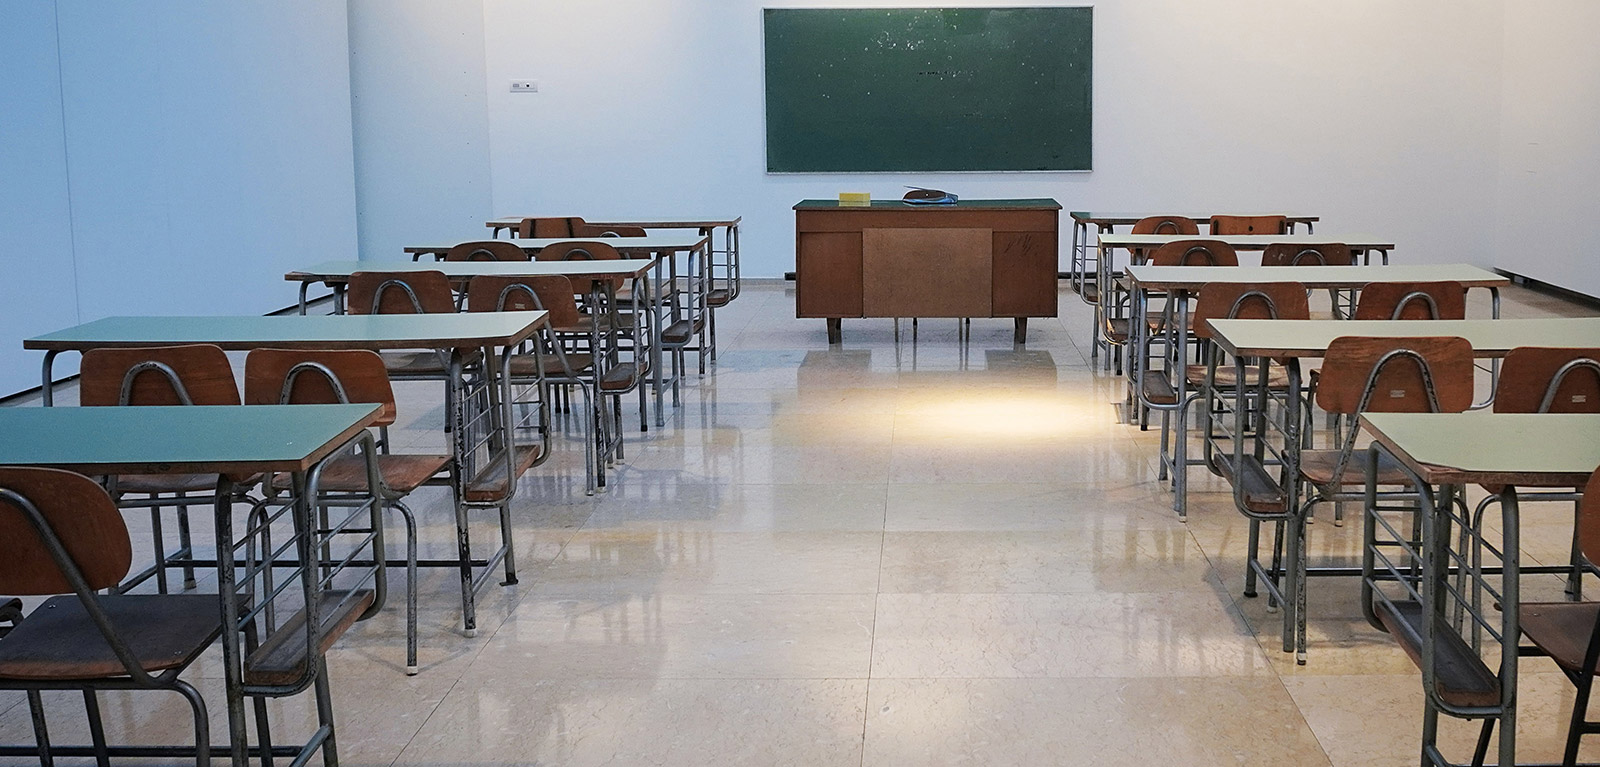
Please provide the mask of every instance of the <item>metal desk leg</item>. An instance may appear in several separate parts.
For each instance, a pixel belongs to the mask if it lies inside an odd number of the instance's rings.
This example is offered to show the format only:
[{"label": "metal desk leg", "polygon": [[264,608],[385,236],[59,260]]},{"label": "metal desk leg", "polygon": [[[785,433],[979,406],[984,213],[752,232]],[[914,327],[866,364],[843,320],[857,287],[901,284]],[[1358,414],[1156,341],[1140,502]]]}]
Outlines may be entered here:
[{"label": "metal desk leg", "polygon": [[[221,637],[226,705],[232,766],[248,767],[248,738],[243,690],[243,657],[240,639],[239,608],[236,591],[237,587],[232,543],[234,539],[232,513],[233,483],[224,475],[220,475],[214,503],[217,574],[219,598],[223,629]],[[300,537],[305,534],[299,507],[307,502],[303,494],[303,475],[296,474],[294,484],[296,493],[295,534]],[[315,577],[308,567],[304,577]]]},{"label": "metal desk leg", "polygon": [[41,390],[42,404],[46,407],[53,406],[53,363],[59,351],[51,350],[46,352],[42,365],[41,379]]},{"label": "metal desk leg", "polygon": [[[655,262],[653,273],[654,284],[647,303],[650,307],[651,327],[649,331],[650,345],[649,357],[652,370],[656,410],[656,427],[665,428],[664,408],[664,382],[662,376],[662,330],[664,325],[661,319],[662,304],[660,300],[663,287],[661,274],[662,268],[662,259],[658,257]],[[675,290],[675,265],[671,272]]]}]

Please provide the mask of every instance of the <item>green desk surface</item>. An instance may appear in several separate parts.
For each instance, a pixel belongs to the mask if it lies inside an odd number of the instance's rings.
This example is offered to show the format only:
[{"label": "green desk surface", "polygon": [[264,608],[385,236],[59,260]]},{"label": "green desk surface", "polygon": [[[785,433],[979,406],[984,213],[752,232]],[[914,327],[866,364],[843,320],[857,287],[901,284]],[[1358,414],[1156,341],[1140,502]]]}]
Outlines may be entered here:
[{"label": "green desk surface", "polygon": [[962,199],[953,205],[923,205],[906,203],[900,200],[872,200],[870,206],[848,205],[841,205],[838,200],[818,199],[803,200],[794,206],[794,210],[838,210],[842,211],[891,209],[898,210],[1001,209],[1032,210],[1042,209],[1060,210],[1061,206],[1056,200],[1049,198],[1021,198],[1017,199]]},{"label": "green desk surface", "polygon": [[1539,319],[1402,320],[1240,320],[1215,319],[1208,321],[1215,332],[1214,341],[1228,353],[1250,356],[1297,357],[1320,357],[1334,338],[1348,336],[1411,337],[1433,336],[1466,338],[1478,357],[1501,357],[1514,348],[1525,346],[1580,348],[1600,348],[1600,318],[1543,318]]},{"label": "green desk surface", "polygon": [[546,320],[546,311],[404,315],[227,316],[215,317],[109,317],[23,341],[25,348],[57,351],[115,347],[191,344],[213,344],[229,350],[245,350],[265,347],[307,349],[391,349],[505,347],[529,339]]},{"label": "green desk surface", "polygon": [[1376,438],[1432,484],[1478,483],[1570,487],[1581,486],[1600,464],[1600,414],[1505,414],[1486,412],[1472,412],[1456,414],[1364,413],[1361,420]]},{"label": "green desk surface", "polygon": [[[738,226],[743,217],[705,217],[685,216],[683,217],[661,217],[641,219],[610,219],[602,221],[584,222],[590,226],[607,227],[620,227],[625,226],[649,229],[694,229]],[[518,226],[524,219],[532,216],[510,217],[494,219],[486,222],[487,227],[499,229]]]},{"label": "green desk surface", "polygon": [[1462,264],[1423,265],[1269,266],[1131,266],[1126,269],[1130,279],[1141,287],[1154,290],[1196,289],[1209,282],[1244,283],[1289,281],[1302,283],[1309,288],[1352,288],[1375,282],[1402,282],[1457,281],[1468,287],[1487,287],[1508,285],[1511,281],[1502,275],[1474,266]]},{"label": "green desk surface", "polygon": [[370,404],[339,405],[120,407],[0,407],[0,465],[51,466],[86,473],[241,473],[306,470],[378,418],[380,407]]},{"label": "green desk surface", "polygon": [[[650,255],[658,252],[695,250],[707,242],[707,236],[697,234],[655,234],[642,237],[574,238],[538,238],[501,240],[514,244],[531,253],[558,243],[579,242],[597,242],[610,245],[621,253]],[[446,244],[407,246],[402,249],[409,254],[443,254],[462,242],[478,240],[464,240],[450,241]]]},{"label": "green desk surface", "polygon": [[1367,249],[1386,250],[1396,248],[1391,240],[1378,238],[1368,234],[1357,233],[1331,234],[1318,233],[1230,235],[1216,235],[1204,234],[1194,235],[1103,233],[1098,236],[1099,244],[1106,247],[1127,248],[1154,248],[1174,241],[1199,239],[1224,242],[1238,249],[1251,250],[1261,250],[1273,243],[1305,244],[1343,243],[1354,249]]},{"label": "green desk surface", "polygon": [[653,266],[653,259],[624,259],[603,261],[554,261],[500,262],[478,261],[443,262],[389,261],[334,261],[321,263],[287,273],[285,279],[291,281],[319,281],[329,283],[346,283],[350,275],[358,271],[387,271],[406,272],[439,271],[454,281],[465,282],[476,276],[486,275],[519,277],[553,275],[588,278],[637,277],[646,275]]},{"label": "green desk surface", "polygon": [[1266,216],[1275,215],[1284,215],[1289,222],[1295,224],[1320,222],[1320,217],[1294,214],[1268,213],[1220,214],[1164,214],[1154,213],[1102,212],[1073,211],[1068,214],[1076,221],[1108,226],[1123,225],[1131,225],[1144,218],[1156,215],[1175,215],[1194,220],[1198,223],[1206,223],[1214,215]]}]

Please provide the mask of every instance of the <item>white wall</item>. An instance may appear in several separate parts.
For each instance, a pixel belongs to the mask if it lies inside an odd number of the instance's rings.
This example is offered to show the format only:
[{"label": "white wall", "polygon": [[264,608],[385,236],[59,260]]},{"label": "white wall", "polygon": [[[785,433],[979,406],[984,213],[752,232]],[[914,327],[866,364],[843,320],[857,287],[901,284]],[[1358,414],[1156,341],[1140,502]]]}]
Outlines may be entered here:
[{"label": "white wall", "polygon": [[113,314],[256,314],[293,303],[295,290],[281,275],[308,260],[352,254],[356,245],[346,6],[342,0],[254,0],[221,4],[192,0],[154,4],[108,4],[84,0],[4,4],[0,24],[8,58],[0,94],[0,122],[5,126],[4,173],[0,173],[0,234],[9,281],[41,280],[18,304],[7,304],[0,344],[0,393],[36,384],[38,353],[22,351],[14,339]]},{"label": "white wall", "polygon": [[356,186],[361,258],[400,258],[404,245],[489,234],[482,226],[491,209],[487,103],[485,91],[483,6],[481,0],[349,0],[350,70],[355,141]]},{"label": "white wall", "polygon": [[73,254],[54,8],[45,3],[0,3],[0,49],[6,52],[5,74],[0,79],[0,274],[0,312],[0,394],[38,385],[40,355],[22,351],[22,339],[74,324],[79,317]]},{"label": "white wall", "polygon": [[[771,176],[764,172],[761,4],[741,0],[616,0],[604,3],[528,3],[517,0],[484,0],[494,215],[575,214],[590,217],[743,214],[747,276],[775,276],[793,268],[792,203],[854,189],[897,198],[904,182],[938,186],[968,197],[1052,196],[1071,209],[1290,209],[1323,215],[1322,232],[1368,233],[1397,240],[1404,262],[1491,262],[1493,253],[1483,222],[1494,202],[1503,14],[1501,2],[1353,0],[1333,4],[1266,0],[1106,0],[1095,5],[1095,169],[1091,174],[835,175]],[[785,6],[927,5],[925,1],[795,0]],[[542,93],[526,95],[505,92],[510,79],[538,79]],[[1008,5],[1010,0],[962,0],[961,5]]]},{"label": "white wall", "polygon": [[1492,218],[1498,225],[1496,263],[1504,269],[1600,298],[1600,261],[1593,234],[1600,219],[1600,79],[1600,48],[1595,45],[1594,30],[1600,27],[1600,4],[1587,0],[1528,0],[1507,4],[1505,12],[1505,50],[1498,196]]}]

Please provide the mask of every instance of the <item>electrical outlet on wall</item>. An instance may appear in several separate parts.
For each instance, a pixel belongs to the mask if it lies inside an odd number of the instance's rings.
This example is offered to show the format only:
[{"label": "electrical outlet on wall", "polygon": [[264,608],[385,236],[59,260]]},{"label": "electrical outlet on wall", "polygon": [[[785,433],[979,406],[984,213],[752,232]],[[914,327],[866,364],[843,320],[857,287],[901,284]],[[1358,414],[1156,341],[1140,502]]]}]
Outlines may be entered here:
[{"label": "electrical outlet on wall", "polygon": [[537,81],[529,80],[515,80],[510,82],[510,91],[513,93],[537,93],[539,89]]}]

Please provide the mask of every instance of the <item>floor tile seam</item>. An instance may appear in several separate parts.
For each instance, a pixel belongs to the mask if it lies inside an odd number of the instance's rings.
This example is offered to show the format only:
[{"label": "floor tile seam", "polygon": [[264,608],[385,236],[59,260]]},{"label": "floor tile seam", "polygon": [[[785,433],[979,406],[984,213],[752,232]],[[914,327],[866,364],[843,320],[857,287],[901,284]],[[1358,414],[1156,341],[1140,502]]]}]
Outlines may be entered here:
[{"label": "floor tile seam", "polygon": [[438,713],[445,701],[449,699],[463,680],[459,674],[457,677],[437,700],[432,704],[425,717],[422,717],[416,729],[407,740],[405,744],[397,751],[395,757],[388,762],[388,767],[393,767],[398,764],[415,742],[418,736]]}]

